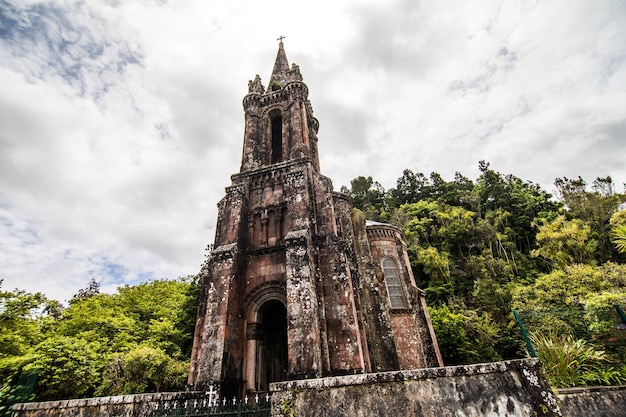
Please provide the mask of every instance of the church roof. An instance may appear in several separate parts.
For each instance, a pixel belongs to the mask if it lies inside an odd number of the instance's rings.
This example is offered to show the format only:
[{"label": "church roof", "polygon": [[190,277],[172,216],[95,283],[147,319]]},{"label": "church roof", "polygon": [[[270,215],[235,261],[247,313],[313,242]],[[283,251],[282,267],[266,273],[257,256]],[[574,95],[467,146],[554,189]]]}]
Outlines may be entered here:
[{"label": "church roof", "polygon": [[399,228],[391,224],[387,223],[378,222],[370,220],[366,220],[366,227],[373,226],[382,226],[397,228]]}]

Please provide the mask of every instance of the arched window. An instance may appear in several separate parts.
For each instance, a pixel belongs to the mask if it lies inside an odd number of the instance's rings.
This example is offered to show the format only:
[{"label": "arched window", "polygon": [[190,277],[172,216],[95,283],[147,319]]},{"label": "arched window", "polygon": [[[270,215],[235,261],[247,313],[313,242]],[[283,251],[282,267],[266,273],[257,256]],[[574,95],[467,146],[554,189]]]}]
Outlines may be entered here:
[{"label": "arched window", "polygon": [[384,258],[382,262],[383,271],[387,289],[390,305],[392,309],[406,309],[408,307],[403,287],[401,281],[398,268],[396,262],[390,258]]},{"label": "arched window", "polygon": [[282,119],[281,114],[276,112],[271,115],[271,163],[273,164],[282,161],[283,146],[282,139]]}]

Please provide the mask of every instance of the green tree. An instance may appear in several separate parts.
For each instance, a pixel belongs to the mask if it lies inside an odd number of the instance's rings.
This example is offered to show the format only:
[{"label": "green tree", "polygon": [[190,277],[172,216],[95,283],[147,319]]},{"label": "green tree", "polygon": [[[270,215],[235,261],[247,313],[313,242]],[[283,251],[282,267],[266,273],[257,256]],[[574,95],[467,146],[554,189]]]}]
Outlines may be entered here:
[{"label": "green tree", "polygon": [[511,313],[511,308],[518,308],[532,328],[585,338],[601,347],[611,358],[626,361],[626,357],[617,345],[624,344],[615,331],[615,314],[610,303],[621,303],[623,291],[620,281],[621,265],[626,258],[616,250],[621,235],[617,225],[626,223],[626,214],[616,213],[625,196],[617,193],[610,177],[598,178],[587,191],[584,180],[556,179],[558,201],[536,184],[492,170],[488,162],[479,161],[480,176],[473,182],[457,172],[453,181],[448,181],[434,171],[429,177],[405,168],[393,189],[387,191],[374,187],[375,181],[372,177],[358,177],[352,184],[350,192],[359,208],[370,207],[366,214],[370,219],[388,221],[402,229],[416,282],[425,292],[437,326],[437,333],[448,363],[456,363],[518,357],[522,349],[521,337]]},{"label": "green tree", "polygon": [[558,178],[554,181],[557,189],[557,195],[567,208],[567,215],[571,218],[579,219],[589,225],[592,233],[591,238],[597,242],[598,247],[594,254],[597,263],[603,263],[614,258],[616,254],[615,249],[611,243],[611,226],[610,221],[612,217],[619,209],[620,205],[626,203],[626,194],[616,192],[614,184],[610,176],[604,178],[598,177],[592,184],[591,191],[587,191],[587,183],[580,176],[576,179]]},{"label": "green tree", "polygon": [[614,227],[612,231],[612,240],[616,247],[618,251],[622,253],[626,253],[626,225],[622,224]]},{"label": "green tree", "polygon": [[610,218],[609,223],[611,227],[611,240],[619,253],[626,254],[626,210],[621,210],[614,213]]},{"label": "green tree", "polygon": [[475,356],[470,339],[467,335],[464,324],[466,319],[462,314],[452,312],[447,305],[441,305],[437,306],[429,306],[429,312],[436,335],[444,363],[450,365],[468,363],[470,357]]},{"label": "green tree", "polygon": [[446,365],[453,365],[492,361],[502,359],[495,349],[497,341],[500,336],[500,330],[488,314],[479,314],[474,310],[456,304],[451,307],[445,305],[429,306],[429,312],[441,352],[443,360]]},{"label": "green tree", "polygon": [[23,355],[28,353],[43,337],[42,330],[45,323],[49,318],[47,312],[49,306],[57,306],[40,293],[30,293],[22,290],[6,291],[1,289],[2,282],[0,279],[0,358]]},{"label": "green tree", "polygon": [[88,298],[95,295],[100,294],[100,287],[98,282],[93,277],[89,283],[87,287],[78,291],[73,297],[70,301],[70,304],[74,302]]},{"label": "green tree", "polygon": [[[58,302],[47,300],[40,294],[30,294],[22,291],[2,292],[0,302],[0,340],[3,349],[0,353],[0,380],[12,380],[25,372],[38,369],[42,372],[34,394],[37,400],[49,400],[94,395],[113,395],[139,392],[146,390],[181,389],[187,370],[200,287],[196,277],[188,277],[177,280],[160,280],[119,288],[116,294],[100,294],[92,285],[72,299],[69,306],[63,310]],[[140,372],[141,366],[147,366],[151,360],[153,367]]]},{"label": "green tree", "polygon": [[532,251],[532,255],[536,257],[541,257],[549,261],[553,266],[558,268],[575,263],[594,263],[594,254],[598,243],[593,239],[590,225],[579,219],[566,220],[565,215],[559,215],[553,220],[539,219],[538,231],[536,238],[538,247]]},{"label": "green tree", "polygon": [[79,337],[87,341],[100,343],[106,352],[123,352],[130,349],[144,339],[146,335],[139,330],[146,325],[139,322],[139,318],[130,312],[128,306],[123,304],[118,294],[95,294],[87,298],[81,299],[75,299],[63,313],[55,327],[56,333],[69,337]]},{"label": "green tree", "polygon": [[180,280],[188,286],[184,292],[185,297],[183,302],[180,305],[180,312],[174,320],[174,326],[180,330],[176,343],[179,345],[181,354],[183,358],[189,358],[191,355],[192,347],[199,301],[202,287],[201,276],[200,274],[197,275],[191,275]]},{"label": "green tree", "polygon": [[539,277],[533,285],[516,285],[513,291],[513,308],[519,310],[529,330],[539,333],[569,334],[577,339],[584,338],[603,344],[605,350],[626,361],[626,336],[615,328],[620,320],[612,305],[626,302],[626,264],[607,263],[601,266],[594,266],[586,264],[572,264]]},{"label": "green tree", "polygon": [[197,293],[190,293],[190,286],[195,285],[189,277],[177,280],[156,280],[132,286],[119,287],[117,294],[94,294],[85,298],[76,298],[63,313],[56,326],[56,331],[67,336],[78,336],[86,340],[102,343],[105,352],[127,352],[147,340],[155,346],[163,349],[170,355],[178,356],[182,355],[181,346],[188,346],[192,337],[193,329],[187,322],[183,324],[180,320],[189,318],[189,310],[194,309],[190,304],[197,303]]},{"label": "green tree", "polygon": [[397,179],[396,188],[390,189],[388,193],[396,208],[404,204],[416,203],[423,200],[433,200],[450,205],[466,205],[472,202],[471,194],[475,184],[468,178],[457,172],[452,182],[445,181],[439,173],[433,171],[428,178],[422,173],[413,173],[410,169],[405,169],[402,176]]},{"label": "green tree", "polygon": [[388,216],[388,208],[386,200],[386,194],[384,189],[381,184],[376,181],[370,176],[366,177],[360,176],[351,181],[351,187],[349,189],[343,185],[339,191],[350,196],[354,207],[365,213],[368,219],[375,220],[382,220]]},{"label": "green tree", "polygon": [[145,345],[141,345],[121,356],[113,357],[105,367],[103,382],[98,391],[99,395],[126,394],[141,392],[160,392],[164,390],[174,391],[183,389],[186,381],[186,377],[189,366],[188,361],[174,359],[161,349]]},{"label": "green tree", "polygon": [[25,370],[41,369],[38,382],[35,388],[35,395],[38,400],[46,400],[65,399],[89,396],[93,394],[96,385],[99,379],[99,372],[101,365],[100,345],[96,342],[88,342],[83,339],[59,335],[52,335],[36,346],[34,350],[34,360],[26,366]]},{"label": "green tree", "polygon": [[397,179],[396,187],[390,190],[389,191],[394,201],[396,207],[409,203],[414,203],[422,199],[421,193],[423,188],[428,184],[428,179],[421,173],[414,174],[410,169],[405,169],[402,176]]},{"label": "green tree", "polygon": [[532,226],[533,220],[542,214],[556,211],[560,205],[552,201],[552,195],[544,191],[536,184],[521,179],[512,175],[504,175],[491,169],[488,162],[480,161],[479,166],[481,174],[477,181],[474,193],[478,196],[480,207],[479,211],[482,218],[487,212],[499,210],[510,214],[511,241],[515,243],[520,251],[529,253],[534,244],[535,231]]}]

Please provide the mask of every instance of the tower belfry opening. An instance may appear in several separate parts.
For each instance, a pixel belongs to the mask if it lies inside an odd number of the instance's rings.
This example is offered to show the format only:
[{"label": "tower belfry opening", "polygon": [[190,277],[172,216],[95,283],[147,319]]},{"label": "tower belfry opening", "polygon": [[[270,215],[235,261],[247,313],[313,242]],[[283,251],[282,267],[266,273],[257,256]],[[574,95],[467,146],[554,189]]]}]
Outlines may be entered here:
[{"label": "tower belfry opening", "polygon": [[249,84],[248,94],[243,99],[244,131],[241,171],[231,176],[232,182],[219,204],[214,249],[201,269],[203,284],[196,324],[188,383],[197,390],[217,389],[230,396],[268,391],[272,382],[294,379],[439,366],[443,365],[426,306],[424,292],[416,286],[400,229],[388,224],[366,222],[364,216],[353,212],[349,197],[334,191],[332,181],[320,173],[317,133],[319,126],[308,97],[308,89],[297,65],[289,63],[281,40],[268,88],[264,87],[258,74]]},{"label": "tower belfry opening", "polygon": [[271,163],[273,164],[282,161],[283,151],[283,135],[282,128],[283,122],[280,113],[276,112],[271,117]]}]

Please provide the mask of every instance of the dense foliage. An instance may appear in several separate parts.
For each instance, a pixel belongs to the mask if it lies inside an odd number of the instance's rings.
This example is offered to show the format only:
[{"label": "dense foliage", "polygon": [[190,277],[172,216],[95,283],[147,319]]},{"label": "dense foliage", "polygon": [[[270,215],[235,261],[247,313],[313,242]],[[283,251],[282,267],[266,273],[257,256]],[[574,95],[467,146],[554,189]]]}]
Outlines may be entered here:
[{"label": "dense foliage", "polygon": [[[519,358],[525,355],[525,344],[511,311],[518,310],[552,382],[556,386],[626,383],[626,332],[613,305],[626,306],[626,225],[625,194],[617,192],[610,177],[596,179],[589,189],[583,179],[556,179],[557,199],[537,185],[491,169],[488,163],[480,162],[480,175],[475,182],[457,173],[451,182],[434,173],[428,176],[405,169],[395,188],[386,190],[371,177],[358,177],[341,190],[352,197],[354,205],[370,219],[392,223],[403,231],[416,281],[426,293],[430,313],[446,365]],[[67,307],[38,293],[3,290],[0,282],[0,415],[19,392],[30,392],[15,381],[38,379],[33,395],[36,400],[44,400],[182,389],[188,368],[199,290],[195,276],[172,281],[162,280],[119,288],[115,294],[101,294],[95,280],[74,296]]]},{"label": "dense foliage", "polygon": [[15,384],[20,375],[27,375],[34,371],[38,371],[38,381],[34,389],[34,399],[45,400],[183,389],[186,381],[199,291],[195,276],[174,280],[158,280],[137,285],[119,287],[116,294],[101,294],[95,280],[75,295],[66,308],[39,293],[33,294],[22,291],[5,291],[0,288],[0,380],[4,382],[0,392],[8,396],[10,386]]},{"label": "dense foliage", "polygon": [[[525,343],[511,311],[518,310],[527,329],[532,333],[535,346],[549,373],[552,383],[558,386],[623,383],[626,379],[626,335],[614,305],[626,306],[626,210],[620,210],[626,201],[626,194],[617,192],[610,177],[596,179],[590,186],[582,179],[559,178],[555,180],[556,198],[537,185],[511,175],[504,175],[490,168],[488,163],[481,161],[479,165],[480,175],[475,182],[458,173],[451,182],[436,173],[426,175],[405,170],[393,189],[386,190],[371,177],[358,177],[341,190],[352,197],[354,205],[371,219],[390,223],[402,228],[416,281],[426,293],[430,312],[444,360],[447,365],[517,358],[525,355]],[[559,374],[558,369],[574,368],[573,363],[579,364],[575,374]]]}]

